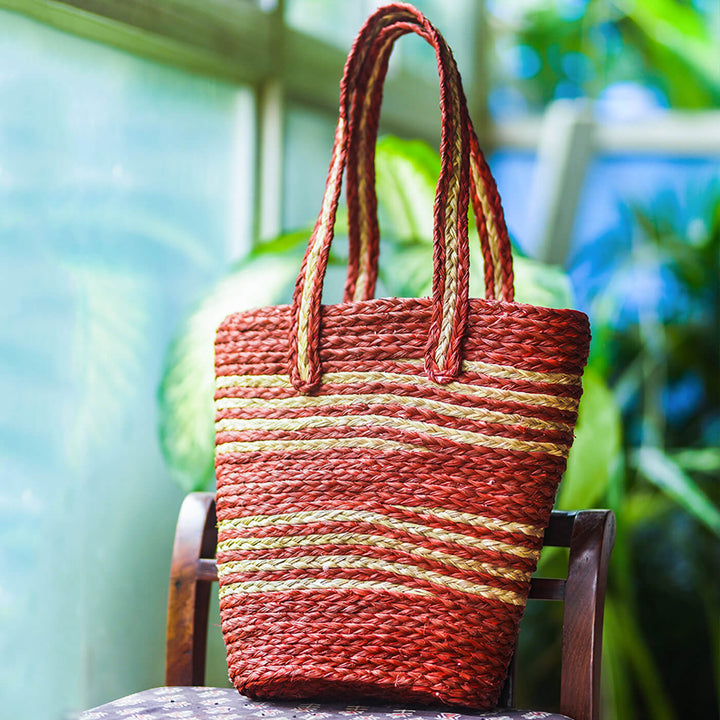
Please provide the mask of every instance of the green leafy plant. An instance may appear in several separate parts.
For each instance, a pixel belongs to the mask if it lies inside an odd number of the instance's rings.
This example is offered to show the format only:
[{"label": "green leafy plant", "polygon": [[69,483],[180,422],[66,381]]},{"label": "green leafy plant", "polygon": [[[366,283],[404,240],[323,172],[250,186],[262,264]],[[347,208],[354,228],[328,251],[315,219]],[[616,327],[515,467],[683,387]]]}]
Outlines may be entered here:
[{"label": "green leafy plant", "polygon": [[510,36],[517,57],[509,76],[502,76],[502,87],[513,86],[531,107],[541,109],[558,97],[584,96],[597,99],[609,86],[626,83],[636,84],[655,94],[660,104],[680,108],[712,108],[720,102],[720,66],[718,62],[717,7],[710,4],[682,2],[677,0],[589,0],[584,3],[569,3],[562,0],[537,0],[523,4],[523,11],[511,13],[504,9],[493,21],[495,37]]},{"label": "green leafy plant", "polygon": [[[720,490],[717,479],[720,470],[718,384],[718,283],[720,255],[720,188],[714,187],[696,199],[690,221],[679,220],[694,203],[664,195],[647,208],[629,208],[624,226],[585,249],[574,263],[591,263],[596,280],[589,295],[594,337],[575,443],[558,499],[558,507],[568,509],[598,505],[613,508],[618,521],[618,537],[611,562],[604,636],[604,711],[609,718],[705,718],[717,713],[717,678],[720,587],[713,571],[720,563]],[[522,658],[530,667],[528,679],[533,695],[557,681],[555,665],[547,660],[547,649],[556,640],[560,619],[554,609],[528,608],[529,616],[543,614],[541,625],[550,627],[543,634],[531,636]],[[560,569],[563,559],[550,553],[541,559],[542,572],[552,573]]]},{"label": "green leafy plant", "polygon": [[[593,361],[609,379],[623,416],[625,468],[617,494],[617,512],[621,538],[613,582],[608,641],[624,648],[631,673],[615,678],[616,686],[625,685],[620,695],[639,695],[641,703],[634,716],[661,717],[706,717],[719,709],[717,683],[709,669],[720,667],[718,650],[720,586],[712,570],[720,561],[720,488],[717,480],[720,467],[720,379],[718,375],[720,344],[717,328],[720,307],[717,277],[720,272],[720,185],[689,198],[659,197],[647,208],[631,208],[623,237],[603,237],[606,282],[599,283],[591,302],[598,334]],[[680,208],[694,208],[687,222]],[[687,702],[687,687],[693,687],[691,708]],[[669,626],[662,619],[672,615],[677,619]],[[628,629],[634,614],[636,627]],[[646,639],[636,643],[633,634]]]}]

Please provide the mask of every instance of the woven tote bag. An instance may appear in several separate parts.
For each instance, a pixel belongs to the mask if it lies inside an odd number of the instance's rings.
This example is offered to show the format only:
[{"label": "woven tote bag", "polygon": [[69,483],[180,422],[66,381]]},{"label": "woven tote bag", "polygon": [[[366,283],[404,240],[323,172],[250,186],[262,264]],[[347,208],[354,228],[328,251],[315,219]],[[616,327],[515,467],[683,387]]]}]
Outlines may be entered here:
[{"label": "woven tote bag", "polygon": [[[514,302],[511,250],[496,187],[475,137],[455,62],[442,36],[416,9],[392,4],[372,14],[352,47],[341,84],[340,113],[322,207],[297,280],[292,304],[231,314],[219,328],[216,341],[216,456],[220,608],[230,676],[241,693],[264,698],[366,698],[487,708],[495,705],[507,669],[544,532],[572,440],[589,342],[588,318],[573,310],[536,307]],[[441,169],[434,206],[432,297],[373,299],[379,247],[374,180],[374,149],[383,82],[392,45],[399,36],[413,31],[435,47],[441,90]],[[350,258],[344,301],[322,306],[321,294],[344,172],[350,221]],[[486,298],[469,299],[468,207],[475,212],[485,268]]]}]

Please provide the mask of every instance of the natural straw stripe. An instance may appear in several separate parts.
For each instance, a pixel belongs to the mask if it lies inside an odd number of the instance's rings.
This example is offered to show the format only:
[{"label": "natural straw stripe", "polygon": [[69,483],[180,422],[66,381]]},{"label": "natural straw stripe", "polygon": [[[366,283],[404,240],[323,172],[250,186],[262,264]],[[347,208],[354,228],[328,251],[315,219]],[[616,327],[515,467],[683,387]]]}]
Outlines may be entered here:
[{"label": "natural straw stripe", "polygon": [[[457,429],[431,423],[383,415],[363,414],[359,415],[325,416],[319,415],[291,418],[224,418],[216,422],[216,432],[243,432],[250,431],[273,432],[300,432],[311,429],[345,428],[362,429],[385,428],[410,433],[418,433],[431,438],[469,445],[522,452],[543,452],[564,458],[570,449],[568,445],[548,442],[524,440]],[[380,444],[385,438],[375,438]]]},{"label": "natural straw stripe", "polygon": [[[451,338],[455,329],[459,274],[458,218],[460,201],[460,172],[463,154],[462,131],[463,120],[456,83],[451,79],[449,83],[451,114],[450,126],[455,130],[454,145],[455,151],[452,155],[453,171],[450,177],[447,190],[445,211],[444,244],[444,278],[441,325],[434,360],[441,373],[446,370],[446,357],[450,347]],[[450,73],[454,72],[451,66]]]},{"label": "natural straw stripe", "polygon": [[289,376],[284,374],[278,374],[274,375],[222,375],[216,377],[216,386],[218,389],[235,387],[256,388],[264,388],[277,387],[289,389],[293,387],[289,379]]},{"label": "natural straw stripe", "polygon": [[500,242],[497,228],[495,224],[493,210],[490,205],[489,201],[485,192],[485,187],[474,158],[471,153],[471,171],[473,183],[478,195],[486,221],[486,226],[493,264],[493,271],[495,294],[496,299],[502,299],[502,264],[499,253],[499,246]]},{"label": "natural straw stripe", "polygon": [[218,528],[220,532],[236,529],[263,527],[282,525],[304,525],[318,523],[331,523],[346,522],[370,524],[443,542],[456,544],[493,551],[501,552],[528,559],[535,559],[538,555],[538,550],[506,543],[489,538],[482,538],[402,520],[371,511],[346,509],[337,510],[317,510],[280,514],[247,516],[219,521]]},{"label": "natural straw stripe", "polygon": [[411,506],[393,505],[397,509],[435,517],[456,523],[485,528],[489,530],[513,533],[520,533],[535,537],[541,537],[545,532],[542,527],[515,522],[504,521],[497,519],[454,510],[436,507]]},{"label": "natural straw stripe", "polygon": [[[462,373],[476,373],[496,378],[552,384],[565,384],[575,386],[581,386],[581,375],[564,373],[560,373],[533,371],[506,365],[493,364],[480,361],[474,361],[464,360],[462,364]],[[396,359],[393,362],[399,365],[424,366],[424,359],[406,359]],[[229,376],[220,376],[218,380],[223,377]]]},{"label": "natural straw stripe", "polygon": [[[358,193],[361,202],[367,195],[368,179],[368,173],[362,170],[366,166],[368,153],[373,153],[376,137],[368,137],[367,123],[372,116],[371,104],[378,79],[383,63],[378,61],[374,65],[366,87],[360,119],[360,126],[357,132],[359,140],[357,167],[361,170],[357,173]],[[370,234],[368,213],[360,211],[358,221],[359,238],[358,261],[358,271],[356,279],[353,300],[358,301],[365,299],[365,285],[367,276]],[[395,41],[396,36],[390,36],[383,47],[379,50],[378,57],[384,54],[386,48]],[[368,147],[368,138],[372,144],[372,147]]]},{"label": "natural straw stripe", "polygon": [[[581,375],[572,374],[532,371],[510,366],[486,363],[481,361],[473,361],[463,360],[462,371],[476,373],[502,379],[511,379],[552,384],[566,384],[576,386],[581,386]],[[399,361],[420,365],[424,364],[424,360]]]},{"label": "natural straw stripe", "polygon": [[253,572],[270,572],[294,570],[308,570],[325,571],[329,569],[374,570],[390,573],[428,582],[445,588],[496,600],[515,605],[525,605],[525,599],[518,593],[486,585],[439,573],[412,565],[359,556],[312,556],[285,558],[264,558],[218,564],[218,577],[224,577],[231,574]]},{"label": "natural straw stripe", "polygon": [[328,450],[348,448],[364,448],[379,451],[389,451],[404,450],[418,452],[429,452],[428,448],[420,446],[382,438],[364,437],[349,437],[345,438],[318,438],[299,440],[274,440],[220,443],[216,447],[216,454],[228,454],[242,452],[286,452]]},{"label": "natural straw stripe", "polygon": [[230,595],[236,595],[256,593],[269,593],[293,591],[310,591],[343,589],[353,591],[363,591],[368,590],[426,596],[431,597],[435,594],[427,590],[384,581],[360,580],[341,578],[328,579],[324,578],[298,578],[272,582],[260,581],[252,581],[233,583],[220,586],[219,591],[219,598],[222,599]]},{"label": "natural straw stripe", "polygon": [[530,573],[522,570],[494,565],[490,563],[473,560],[394,538],[380,535],[353,533],[328,533],[326,534],[298,535],[275,537],[249,537],[235,538],[221,542],[217,547],[217,552],[246,551],[254,551],[270,549],[297,548],[309,548],[314,546],[335,545],[370,547],[401,552],[420,558],[427,559],[469,572],[486,574],[525,583],[530,577]]},{"label": "natural straw stripe", "polygon": [[333,217],[333,206],[336,189],[341,180],[344,165],[342,149],[345,143],[345,125],[341,116],[336,129],[335,150],[324,196],[320,218],[312,246],[307,257],[302,294],[299,308],[298,319],[297,344],[298,370],[300,378],[304,381],[308,380],[310,373],[309,356],[308,352],[309,312],[312,294],[318,281],[317,274],[319,260],[322,253],[326,236],[332,231]]},{"label": "natural straw stripe", "polygon": [[[457,382],[451,382],[441,388],[446,391],[472,396],[495,399],[502,401],[549,407],[563,410],[576,411],[579,402],[576,398],[532,393],[480,386]],[[379,372],[335,372],[322,375],[322,382],[326,384],[351,385],[364,385],[371,382],[376,382],[392,384],[402,387],[438,387],[424,375],[419,375]],[[292,386],[287,375],[236,375],[232,376],[218,376],[216,386],[220,389],[230,387],[262,388],[277,387],[290,389]]]},{"label": "natural straw stripe", "polygon": [[216,399],[215,406],[218,411],[227,410],[237,410],[250,411],[254,410],[318,408],[325,407],[339,408],[359,404],[371,406],[388,405],[395,405],[429,411],[442,416],[479,422],[518,426],[541,430],[549,429],[570,432],[573,426],[569,423],[554,422],[516,414],[504,413],[488,409],[463,406],[421,397],[384,393],[382,394],[339,394],[316,396],[304,396],[300,395],[287,398],[245,398],[227,397]]}]

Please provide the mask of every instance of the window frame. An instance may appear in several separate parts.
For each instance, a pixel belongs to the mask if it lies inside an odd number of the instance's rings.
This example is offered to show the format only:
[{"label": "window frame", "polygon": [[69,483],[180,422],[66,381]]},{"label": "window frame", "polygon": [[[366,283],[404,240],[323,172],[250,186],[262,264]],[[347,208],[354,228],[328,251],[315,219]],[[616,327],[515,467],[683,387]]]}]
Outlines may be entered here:
[{"label": "window frame", "polygon": [[[65,32],[212,79],[250,87],[256,100],[255,198],[253,224],[253,242],[276,235],[281,229],[282,187],[285,106],[290,102],[336,118],[339,98],[339,82],[346,57],[345,50],[286,25],[283,0],[276,0],[270,11],[249,0],[91,0],[0,0],[0,8],[23,14]],[[437,108],[437,81],[399,67],[387,80],[382,117],[382,131],[423,139],[437,146],[440,134],[439,119],[428,108]],[[478,135],[486,137],[486,124],[484,54],[478,51],[473,59],[473,84],[465,87]],[[474,47],[481,48],[485,31],[481,1],[475,11],[471,31],[475,37]]]},{"label": "window frame", "polygon": [[[254,171],[253,244],[281,231],[285,107],[290,103],[303,106],[334,118],[337,114],[339,82],[347,51],[286,25],[283,0],[259,3],[249,0],[7,0],[0,0],[0,8],[18,12],[64,31],[200,75],[251,88],[256,104],[256,139]],[[637,123],[593,123],[588,138],[592,154],[659,154],[689,157],[720,156],[720,110],[692,112],[672,110]],[[545,152],[548,143],[548,125],[540,115],[495,124],[490,119],[486,103],[488,83],[488,30],[483,0],[478,0],[467,25],[474,49],[472,80],[465,87],[474,123],[483,147]],[[401,68],[388,77],[381,121],[382,131],[425,140],[437,146],[440,130],[436,114],[427,110],[437,106],[437,82]],[[579,170],[571,178],[558,176],[559,184],[576,183]]]}]

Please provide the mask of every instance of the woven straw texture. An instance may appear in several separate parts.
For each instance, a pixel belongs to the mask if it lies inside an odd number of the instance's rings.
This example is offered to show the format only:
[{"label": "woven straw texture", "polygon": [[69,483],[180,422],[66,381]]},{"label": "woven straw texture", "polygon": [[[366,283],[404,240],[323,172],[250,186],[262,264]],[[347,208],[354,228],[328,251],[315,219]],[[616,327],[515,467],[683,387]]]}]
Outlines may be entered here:
[{"label": "woven straw texture", "polygon": [[[497,190],[477,145],[452,54],[433,26],[411,6],[394,5],[379,9],[364,26],[350,54],[341,86],[340,116],[323,205],[298,278],[293,304],[234,314],[223,322],[216,337],[216,456],[220,608],[231,678],[241,692],[257,697],[345,699],[363,697],[486,708],[494,707],[509,661],[550,511],[572,440],[589,340],[587,317],[577,311],[540,308],[513,302],[511,255]],[[440,76],[442,117],[441,170],[436,197],[432,298],[373,299],[379,247],[372,164],[382,84],[392,42],[410,31],[422,36],[435,47]],[[350,262],[344,302],[323,307],[320,301],[342,175],[347,168],[351,231]],[[468,207],[475,211],[485,265],[486,299],[468,299]]]}]

